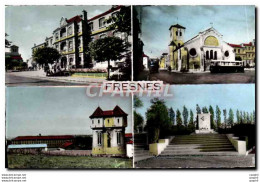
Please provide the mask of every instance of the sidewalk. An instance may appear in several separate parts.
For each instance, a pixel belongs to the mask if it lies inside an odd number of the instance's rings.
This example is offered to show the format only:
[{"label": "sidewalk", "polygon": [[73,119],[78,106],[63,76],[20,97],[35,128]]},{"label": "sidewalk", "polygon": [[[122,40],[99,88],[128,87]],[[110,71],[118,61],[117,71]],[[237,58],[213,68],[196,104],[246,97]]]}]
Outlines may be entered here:
[{"label": "sidewalk", "polygon": [[14,72],[5,73],[7,74],[20,77],[36,78],[37,79],[53,81],[65,82],[76,83],[82,83],[80,84],[89,83],[102,83],[107,80],[104,78],[91,78],[76,76],[78,77],[66,76],[55,76],[53,77],[49,76],[47,77],[45,72],[43,70],[40,70],[36,71],[32,71]]}]

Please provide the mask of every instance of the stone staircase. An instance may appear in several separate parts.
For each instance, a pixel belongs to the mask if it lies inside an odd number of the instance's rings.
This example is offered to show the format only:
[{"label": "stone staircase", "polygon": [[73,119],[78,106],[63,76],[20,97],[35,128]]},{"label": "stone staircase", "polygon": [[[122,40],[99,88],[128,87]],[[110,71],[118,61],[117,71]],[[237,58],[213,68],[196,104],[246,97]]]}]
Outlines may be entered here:
[{"label": "stone staircase", "polygon": [[218,155],[238,155],[238,153],[225,135],[219,134],[198,134],[194,135],[189,135],[175,136],[175,137],[167,147],[160,155],[162,157],[172,156],[191,155],[213,155],[211,156]]},{"label": "stone staircase", "polygon": [[137,133],[139,134],[134,134],[134,161],[135,163],[139,161],[148,159],[149,158],[153,157],[153,156],[149,154],[149,148],[147,140],[147,136],[146,133]]}]

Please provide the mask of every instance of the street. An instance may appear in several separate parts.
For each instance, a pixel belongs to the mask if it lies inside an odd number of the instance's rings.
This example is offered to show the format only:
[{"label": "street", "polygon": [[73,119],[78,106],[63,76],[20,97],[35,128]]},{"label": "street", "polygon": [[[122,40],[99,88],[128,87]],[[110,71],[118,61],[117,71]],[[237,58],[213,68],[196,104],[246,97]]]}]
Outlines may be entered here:
[{"label": "street", "polygon": [[208,72],[204,73],[187,73],[171,72],[171,73],[165,70],[160,70],[159,73],[154,73],[149,75],[148,71],[140,73],[142,79],[139,80],[147,80],[147,78],[152,81],[162,80],[164,83],[173,84],[221,84],[242,83],[255,83],[255,71],[253,70],[247,70],[243,73],[212,73]]},{"label": "street", "polygon": [[255,156],[254,154],[250,154],[246,156],[238,156],[240,155],[234,156],[182,156],[168,157],[170,158],[162,157],[156,157],[141,161],[136,164],[135,165],[136,168],[244,168],[255,167]]},{"label": "street", "polygon": [[73,83],[67,82],[55,81],[33,78],[18,76],[10,74],[5,74],[5,82],[6,86],[59,86],[76,85],[88,85],[86,84]]}]

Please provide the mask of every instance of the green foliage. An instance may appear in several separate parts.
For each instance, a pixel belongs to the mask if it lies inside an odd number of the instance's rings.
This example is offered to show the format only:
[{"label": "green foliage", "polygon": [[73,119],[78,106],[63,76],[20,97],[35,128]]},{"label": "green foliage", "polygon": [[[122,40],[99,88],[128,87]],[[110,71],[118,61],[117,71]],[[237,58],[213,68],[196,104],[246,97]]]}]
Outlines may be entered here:
[{"label": "green foliage", "polygon": [[187,109],[184,105],[183,108],[183,113],[182,111],[184,125],[185,126],[187,127],[188,125],[188,116],[189,114]]},{"label": "green foliage", "polygon": [[208,113],[208,110],[206,106],[202,108],[202,112],[204,113]]},{"label": "green foliage", "polygon": [[219,128],[221,125],[221,111],[219,107],[217,105],[216,107],[216,115],[217,127]]},{"label": "green foliage", "polygon": [[134,95],[134,108],[138,108],[143,107],[143,103],[138,96]]},{"label": "green foliage", "polygon": [[196,110],[197,114],[201,114],[201,110],[198,104],[196,104]]},{"label": "green foliage", "polygon": [[180,109],[177,109],[176,114],[176,119],[177,125],[178,127],[182,126],[182,122],[181,113],[179,110]]},{"label": "green foliage", "polygon": [[225,109],[223,109],[223,114],[224,118],[225,128],[227,125],[227,110]]},{"label": "green foliage", "polygon": [[233,126],[234,124],[234,114],[232,109],[230,108],[229,112],[228,123],[229,125]]},{"label": "green foliage", "polygon": [[193,111],[191,109],[190,112],[190,117],[188,126],[188,130],[190,130],[192,132],[196,131],[195,130],[194,117]]},{"label": "green foliage", "polygon": [[125,56],[122,54],[126,51],[129,44],[125,43],[124,42],[124,41],[117,37],[106,37],[104,38],[95,40],[94,42],[91,42],[89,46],[90,50],[90,54],[95,60],[99,62],[108,61],[108,78],[110,78],[110,60],[118,60]]},{"label": "green foliage", "polygon": [[138,113],[135,111],[134,112],[134,130],[137,131],[139,127],[143,126],[144,119],[143,119],[142,115]]},{"label": "green foliage", "polygon": [[6,32],[5,35],[5,47],[8,48],[10,47],[12,42],[6,39],[7,36],[9,36]]},{"label": "green foliage", "polygon": [[164,100],[161,100],[157,98],[155,98],[151,100],[151,104],[152,104],[146,113],[147,123],[147,128],[149,135],[149,140],[152,144],[153,143],[157,142],[160,136],[164,135],[164,133],[160,131],[167,130],[171,126],[170,119],[168,114],[168,110],[165,104]]},{"label": "green foliage", "polygon": [[211,114],[210,117],[211,128],[215,130],[216,128],[216,124],[214,120],[214,110],[212,106],[210,104],[209,109],[209,113]]},{"label": "green foliage", "polygon": [[175,124],[175,113],[172,107],[169,109],[169,116],[170,120],[174,126]]},{"label": "green foliage", "polygon": [[114,15],[116,16],[111,16],[107,21],[107,23],[113,23],[107,28],[112,29],[116,29],[120,32],[124,32],[128,35],[132,34],[131,33],[131,7],[129,6],[123,6],[119,9],[121,10]]},{"label": "green foliage", "polygon": [[52,64],[57,61],[58,61],[61,56],[59,52],[58,53],[57,49],[49,47],[42,47],[44,48],[40,48],[35,51],[33,55],[34,60],[40,65],[45,66],[49,65],[47,64]]},{"label": "green foliage", "polygon": [[236,119],[238,125],[240,122],[240,114],[238,109],[236,112]]}]

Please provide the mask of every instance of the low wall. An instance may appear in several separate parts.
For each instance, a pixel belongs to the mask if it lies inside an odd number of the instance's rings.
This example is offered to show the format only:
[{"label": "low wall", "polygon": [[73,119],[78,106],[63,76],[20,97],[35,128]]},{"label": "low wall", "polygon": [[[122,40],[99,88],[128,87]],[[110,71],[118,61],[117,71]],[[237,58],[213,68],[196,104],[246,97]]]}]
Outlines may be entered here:
[{"label": "low wall", "polygon": [[68,150],[62,151],[54,150],[52,151],[42,151],[41,153],[45,154],[46,155],[65,156],[90,156],[91,154],[91,150]]},{"label": "low wall", "polygon": [[126,153],[127,157],[132,158],[133,156],[133,152],[134,148],[133,150],[133,144],[126,144]]},{"label": "low wall", "polygon": [[149,144],[149,151],[152,155],[156,155],[156,156],[160,155],[169,144],[174,137],[172,136],[166,139],[159,139],[159,141],[158,141],[159,143],[155,143]]},{"label": "low wall", "polygon": [[240,155],[246,155],[246,141],[243,141],[239,140],[239,137],[234,137],[234,134],[229,134],[225,135],[227,136],[229,140],[238,152]]}]

